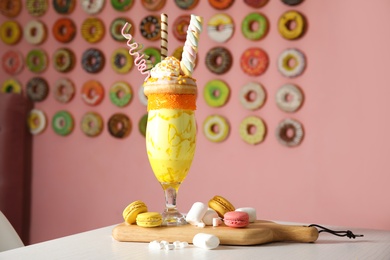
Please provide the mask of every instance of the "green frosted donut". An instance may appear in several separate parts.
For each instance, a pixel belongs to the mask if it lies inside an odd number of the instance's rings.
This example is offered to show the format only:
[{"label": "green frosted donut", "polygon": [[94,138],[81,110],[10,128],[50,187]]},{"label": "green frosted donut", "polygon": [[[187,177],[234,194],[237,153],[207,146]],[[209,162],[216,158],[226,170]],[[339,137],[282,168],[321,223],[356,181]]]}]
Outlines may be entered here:
[{"label": "green frosted donut", "polygon": [[47,67],[48,62],[48,58],[46,53],[44,50],[40,49],[34,49],[30,51],[29,51],[26,58],[26,64],[28,68],[31,72],[38,73],[40,73],[44,71]]},{"label": "green frosted donut", "polygon": [[111,102],[115,105],[119,107],[123,107],[127,105],[128,105],[132,98],[132,91],[130,85],[129,86],[126,82],[120,81],[115,83],[111,86],[109,94]]},{"label": "green frosted donut", "polygon": [[[259,40],[263,38],[267,34],[269,26],[268,19],[262,14],[257,12],[253,12],[253,13],[248,14],[243,20],[241,28],[244,37],[250,40]],[[254,30],[252,28],[255,23],[257,24],[257,28],[258,29]]]},{"label": "green frosted donut", "polygon": [[123,12],[128,10],[132,7],[133,3],[133,0],[111,0],[111,3],[114,9],[118,11],[122,11]]},{"label": "green frosted donut", "polygon": [[153,67],[154,66],[161,61],[161,55],[159,50],[158,49],[153,47],[150,47],[143,50],[144,54],[149,56],[152,58],[150,59],[153,63]]},{"label": "green frosted donut", "polygon": [[224,82],[220,80],[212,80],[208,82],[207,82],[204,88],[204,93],[203,91],[204,98],[207,104],[212,107],[220,107],[226,104],[230,94],[230,90],[227,84]]},{"label": "green frosted donut", "polygon": [[140,133],[145,137],[146,135],[146,131],[148,116],[147,112],[145,115],[143,115],[139,122],[138,126],[139,128]]},{"label": "green frosted donut", "polygon": [[64,111],[59,111],[53,116],[52,123],[52,127],[55,133],[62,136],[65,136],[69,134],[73,131],[74,123],[74,121],[72,116],[69,112],[62,110]]}]

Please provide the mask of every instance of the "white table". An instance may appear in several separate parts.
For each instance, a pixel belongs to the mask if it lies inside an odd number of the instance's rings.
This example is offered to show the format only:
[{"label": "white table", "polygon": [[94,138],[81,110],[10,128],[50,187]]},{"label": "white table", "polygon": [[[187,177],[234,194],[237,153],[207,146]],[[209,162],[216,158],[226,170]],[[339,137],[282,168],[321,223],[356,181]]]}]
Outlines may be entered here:
[{"label": "white table", "polygon": [[[191,245],[185,249],[165,250],[152,250],[148,248],[148,243],[140,243],[118,242],[112,238],[111,233],[114,226],[106,227],[45,242],[7,251],[0,253],[0,259],[103,259],[203,259],[238,259],[242,260],[251,259],[287,259],[292,260],[297,259],[302,260],[307,259],[311,260],[324,259],[341,260],[358,259],[390,259],[390,231],[371,230],[363,229],[350,229],[356,234],[365,234],[362,238],[351,239],[344,237],[338,237],[325,233],[320,233],[318,240],[314,243],[276,243],[254,246],[228,246],[220,245],[217,249],[209,250],[198,248]],[[349,228],[341,227],[330,227],[339,230],[346,230]]]}]

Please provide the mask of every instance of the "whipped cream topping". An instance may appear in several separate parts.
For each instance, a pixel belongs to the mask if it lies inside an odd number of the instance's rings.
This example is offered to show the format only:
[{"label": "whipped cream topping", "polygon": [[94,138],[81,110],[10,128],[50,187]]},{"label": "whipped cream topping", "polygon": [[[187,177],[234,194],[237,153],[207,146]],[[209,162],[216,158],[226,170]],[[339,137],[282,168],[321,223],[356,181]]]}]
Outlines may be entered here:
[{"label": "whipped cream topping", "polygon": [[169,56],[154,66],[151,70],[151,78],[155,78],[174,77],[179,77],[181,74],[180,61],[176,58],[172,56]]}]

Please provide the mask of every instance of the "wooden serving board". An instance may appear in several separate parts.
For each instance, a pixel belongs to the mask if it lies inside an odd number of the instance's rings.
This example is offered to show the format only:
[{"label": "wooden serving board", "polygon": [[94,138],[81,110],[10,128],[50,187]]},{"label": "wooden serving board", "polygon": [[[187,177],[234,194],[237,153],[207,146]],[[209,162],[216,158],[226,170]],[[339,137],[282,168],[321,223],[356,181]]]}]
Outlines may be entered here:
[{"label": "wooden serving board", "polygon": [[220,244],[231,245],[256,245],[274,242],[288,241],[295,242],[315,242],[319,235],[318,231],[315,227],[311,227],[292,225],[286,225],[278,224],[270,221],[258,220],[244,228],[234,228],[228,227],[223,224],[217,227],[207,226],[203,229],[189,224],[187,225],[175,227],[162,227],[146,228],[140,227],[135,224],[131,225],[124,223],[117,225],[113,230],[112,234],[115,240],[126,242],[149,242],[155,240],[159,241],[164,240],[171,242],[180,241],[191,243],[194,236],[198,233],[207,233],[217,236],[220,240]]}]

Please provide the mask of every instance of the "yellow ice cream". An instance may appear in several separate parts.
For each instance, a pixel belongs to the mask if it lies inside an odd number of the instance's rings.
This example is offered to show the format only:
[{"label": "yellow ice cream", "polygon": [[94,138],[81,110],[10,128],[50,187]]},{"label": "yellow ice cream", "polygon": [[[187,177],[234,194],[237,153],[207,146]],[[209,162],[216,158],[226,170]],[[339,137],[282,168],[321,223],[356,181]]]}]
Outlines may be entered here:
[{"label": "yellow ice cream", "polygon": [[171,187],[178,188],[187,175],[195,153],[196,141],[196,128],[194,111],[196,107],[195,103],[196,97],[196,84],[194,79],[181,74],[180,63],[175,57],[168,57],[153,68],[151,72],[151,76],[144,84],[144,92],[148,97],[148,119],[146,135],[146,146],[150,164],[157,179],[162,184],[164,188]]}]

